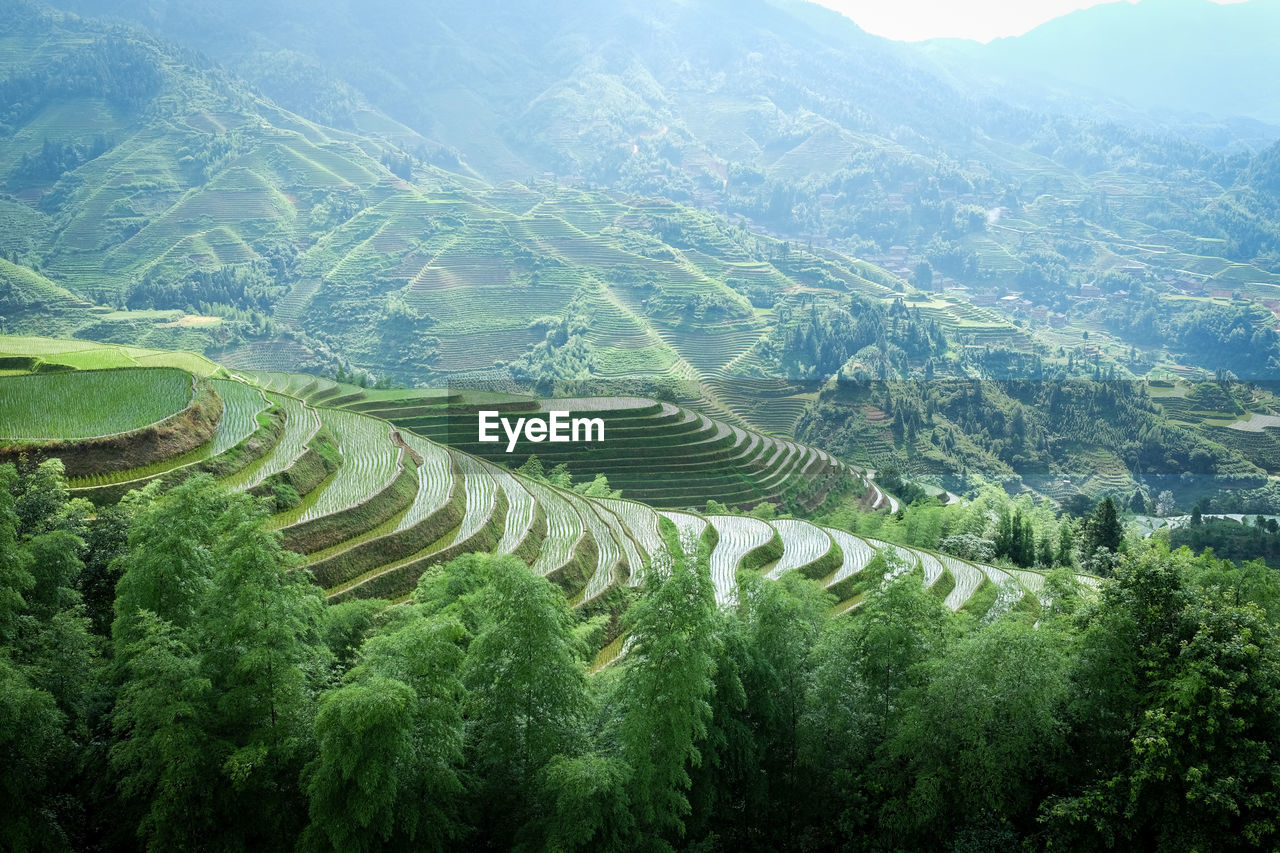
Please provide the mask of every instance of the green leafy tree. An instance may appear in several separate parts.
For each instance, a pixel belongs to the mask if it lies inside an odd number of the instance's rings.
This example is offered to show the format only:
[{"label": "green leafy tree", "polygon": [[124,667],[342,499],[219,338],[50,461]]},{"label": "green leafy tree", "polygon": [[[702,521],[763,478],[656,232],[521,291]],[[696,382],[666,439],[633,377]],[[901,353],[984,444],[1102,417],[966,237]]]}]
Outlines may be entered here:
[{"label": "green leafy tree", "polygon": [[72,501],[66,480],[64,463],[58,457],[41,462],[18,479],[15,490],[15,508],[21,527],[29,535],[34,535],[52,530],[61,529],[76,533],[81,531],[90,509],[83,500]]},{"label": "green leafy tree", "polygon": [[744,814],[755,814],[757,805],[767,798],[767,788],[760,766],[756,732],[750,712],[744,679],[752,664],[752,648],[746,626],[736,611],[718,608],[712,613],[716,621],[715,633],[713,689],[709,699],[712,709],[707,736],[699,742],[700,763],[690,769],[691,783],[689,795],[691,814],[686,826],[690,837],[699,838],[714,834],[729,849],[749,846],[758,837],[753,828],[740,818]]},{"label": "green leafy tree", "polygon": [[610,488],[607,477],[603,474],[596,474],[592,482],[576,484],[572,490],[587,497],[598,498],[617,498],[621,496],[621,491]]},{"label": "green leafy tree", "polygon": [[546,475],[543,464],[539,458],[534,454],[529,457],[517,470],[522,475],[538,480],[546,480]]},{"label": "green leafy tree", "polygon": [[[138,833],[150,846],[280,846],[290,844],[300,830],[306,806],[296,781],[308,758],[315,692],[327,678],[331,660],[320,633],[321,594],[298,568],[301,559],[282,550],[278,534],[265,529],[266,510],[248,495],[228,495],[210,477],[197,475],[141,510],[131,529],[112,631],[118,668],[124,679],[113,716],[116,735],[111,761],[124,780],[121,791],[139,819]],[[148,655],[134,668],[134,655]],[[185,751],[175,758],[175,742]]]},{"label": "green leafy tree", "polygon": [[6,805],[0,811],[0,848],[16,851],[62,849],[67,847],[67,840],[50,800],[57,792],[73,744],[64,735],[65,719],[50,694],[33,686],[15,665],[0,655],[0,762],[0,793]]},{"label": "green leafy tree", "polygon": [[627,851],[633,849],[635,826],[626,795],[630,769],[619,758],[595,753],[556,756],[547,766],[542,785],[545,810],[535,818],[535,831],[544,838],[545,850]]},{"label": "green leafy tree", "polygon": [[910,691],[921,689],[927,682],[929,662],[942,654],[950,639],[949,616],[942,603],[922,590],[918,576],[909,573],[869,593],[856,618],[831,620],[813,652],[813,674],[802,727],[800,759],[817,789],[810,801],[810,815],[829,815],[817,824],[825,833],[819,836],[828,847],[846,843],[850,837],[872,832],[877,822],[873,804],[884,795],[888,777],[882,771],[886,759],[882,751],[908,707]]},{"label": "green leafy tree", "polygon": [[302,845],[309,849],[360,850],[392,848],[426,850],[445,850],[460,833],[457,805],[462,786],[459,776],[463,739],[461,667],[463,627],[453,619],[415,615],[394,631],[373,637],[364,645],[359,662],[341,686],[323,696],[314,726],[318,755],[304,774],[311,820]]},{"label": "green leafy tree", "polygon": [[487,565],[487,584],[474,593],[483,620],[467,650],[462,677],[467,690],[467,754],[474,784],[472,800],[485,835],[500,846],[510,846],[534,813],[538,792],[549,764],[558,756],[573,756],[580,751],[588,704],[583,649],[574,631],[575,619],[560,590],[536,574],[514,555],[480,556],[476,559]]},{"label": "green leafy tree", "polygon": [[1055,566],[1070,567],[1074,565],[1075,537],[1074,526],[1070,519],[1064,517],[1059,524],[1058,541],[1055,556]]},{"label": "green leafy tree", "polygon": [[1055,631],[1004,620],[960,640],[942,656],[929,661],[927,683],[910,694],[901,724],[891,735],[886,749],[900,771],[891,784],[902,784],[885,802],[881,817],[886,826],[921,845],[935,839],[955,839],[956,847],[969,847],[982,837],[1001,839],[1002,846],[1034,830],[1037,806],[1053,782],[1063,744],[1063,718],[1069,678],[1062,639]]},{"label": "green leafy tree", "polygon": [[117,741],[110,749],[110,768],[115,772],[124,802],[134,805],[138,838],[152,849],[200,849],[217,836],[219,786],[210,784],[221,777],[220,766],[230,751],[211,734],[215,699],[210,681],[200,673],[198,657],[179,637],[180,631],[146,610],[133,621],[131,631],[136,637],[122,655],[123,681],[111,717]]},{"label": "green leafy tree", "polygon": [[20,546],[18,535],[18,517],[14,510],[15,499],[11,490],[17,481],[17,474],[12,464],[0,466],[0,642],[11,643],[17,638],[19,630],[19,618],[27,606],[26,596],[35,586],[36,581],[31,569],[31,557],[28,551]]},{"label": "green leafy tree", "polygon": [[494,561],[488,554],[472,553],[459,556],[443,566],[431,568],[422,576],[412,598],[426,615],[444,614],[458,618],[470,634],[478,632],[482,623],[489,615],[483,607],[483,593],[490,582]]},{"label": "green leafy tree", "polygon": [[1112,553],[1119,551],[1123,538],[1123,530],[1114,501],[1108,496],[1098,503],[1087,523],[1086,529],[1089,555],[1101,547]]},{"label": "green leafy tree", "polygon": [[571,473],[566,463],[559,463],[546,474],[546,481],[550,484],[559,488],[568,489],[573,487]]},{"label": "green leafy tree", "polygon": [[617,737],[624,760],[631,769],[630,791],[641,848],[669,849],[668,837],[681,837],[690,808],[687,794],[691,781],[688,769],[702,761],[698,743],[707,736],[711,713],[710,699],[714,673],[714,593],[706,549],[702,546],[694,559],[687,558],[681,548],[672,548],[673,564],[668,574],[653,572],[646,574],[645,594],[629,612],[632,639],[617,699],[619,718]]},{"label": "green leafy tree", "polygon": [[374,632],[377,618],[387,607],[387,602],[377,599],[354,599],[348,601],[330,604],[323,609],[321,620],[321,631],[325,645],[333,656],[338,670],[346,670],[367,638]]},{"label": "green leafy tree", "polygon": [[758,787],[759,799],[751,804],[761,826],[771,828],[774,844],[784,845],[792,835],[797,814],[791,804],[803,799],[802,793],[810,783],[810,776],[799,767],[800,731],[811,673],[811,652],[825,624],[827,611],[835,604],[834,598],[798,573],[791,573],[775,582],[751,577],[740,585],[739,619],[743,622],[750,656],[742,676],[747,698],[747,722],[755,734],[755,747],[762,784]]},{"label": "green leafy tree", "polygon": [[212,552],[221,534],[218,521],[230,504],[230,496],[206,476],[191,477],[177,487],[139,508],[130,526],[128,553],[122,558],[114,608],[116,616],[112,629],[118,657],[141,635],[132,627],[145,610],[180,628],[187,628],[194,622],[200,602],[212,577]]},{"label": "green leafy tree", "polygon": [[1120,561],[1114,580],[1103,588],[1100,606],[1084,612],[1088,618],[1072,680],[1072,762],[1067,794],[1049,797],[1041,811],[1048,831],[1065,849],[1095,849],[1106,846],[1167,850],[1274,848],[1280,833],[1274,816],[1280,812],[1280,775],[1273,757],[1280,747],[1280,637],[1253,602],[1237,603],[1235,591],[1192,584],[1195,566],[1186,550],[1171,555],[1158,543],[1143,554]]},{"label": "green leafy tree", "polygon": [[212,553],[215,570],[198,607],[196,634],[199,638],[202,672],[209,677],[217,696],[216,732],[234,749],[222,765],[232,787],[242,837],[253,845],[272,845],[296,837],[304,805],[295,781],[309,756],[311,722],[316,690],[327,678],[330,660],[320,632],[323,601],[320,592],[298,568],[302,560],[281,548],[278,534],[265,528],[266,510],[246,496],[236,496],[216,524],[221,536]]}]

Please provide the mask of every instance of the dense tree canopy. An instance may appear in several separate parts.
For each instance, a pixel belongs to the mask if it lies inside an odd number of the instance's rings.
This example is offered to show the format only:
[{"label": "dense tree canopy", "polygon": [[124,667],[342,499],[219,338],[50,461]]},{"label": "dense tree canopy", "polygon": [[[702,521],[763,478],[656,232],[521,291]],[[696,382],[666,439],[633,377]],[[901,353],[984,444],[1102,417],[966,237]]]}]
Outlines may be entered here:
[{"label": "dense tree canopy", "polygon": [[[871,567],[854,611],[834,617],[830,595],[796,573],[776,581],[744,574],[733,607],[716,607],[705,547],[679,548],[666,571],[653,573],[619,626],[625,632],[619,661],[590,676],[585,654],[604,623],[575,614],[558,589],[511,556],[466,555],[429,571],[409,601],[326,604],[296,557],[282,550],[258,502],[195,476],[166,494],[152,488],[97,516],[68,494],[57,462],[0,469],[0,747],[0,846],[11,850],[258,849],[800,850],[1275,849],[1280,808],[1280,576],[1260,562],[1238,566],[1154,540],[1120,542],[1112,577],[1096,595],[1082,595],[1067,569],[1048,574],[1049,605],[988,622],[948,611],[916,574]],[[983,498],[950,511],[953,537],[977,537],[991,504]],[[919,506],[880,533],[937,536],[941,528]],[[1057,523],[1069,542],[1077,522],[1020,505],[1003,525]],[[1085,537],[1108,549],[1115,509],[1103,504],[1085,526]]]}]

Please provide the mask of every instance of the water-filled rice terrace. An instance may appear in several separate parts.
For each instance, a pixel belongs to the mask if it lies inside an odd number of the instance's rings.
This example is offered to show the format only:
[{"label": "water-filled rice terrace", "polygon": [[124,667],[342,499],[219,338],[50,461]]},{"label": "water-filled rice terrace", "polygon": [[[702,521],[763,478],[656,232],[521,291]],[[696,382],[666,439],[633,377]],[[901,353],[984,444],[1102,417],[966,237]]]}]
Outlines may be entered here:
[{"label": "water-filled rice terrace", "polygon": [[159,367],[126,371],[74,371],[9,377],[0,387],[0,440],[38,440],[81,439],[121,433],[150,425],[177,413],[192,401],[194,385],[191,375],[177,369]]},{"label": "water-filled rice terrace", "polygon": [[[717,602],[732,605],[742,571],[760,572],[775,578],[797,571],[828,589],[847,611],[855,609],[866,591],[898,574],[915,571],[954,610],[966,608],[987,619],[1044,599],[1044,577],[1033,571],[1012,572],[865,538],[795,518],[768,519],[698,512],[702,495],[736,485],[742,497],[779,496],[826,477],[834,487],[858,474],[819,450],[741,430],[673,405],[642,398],[580,398],[561,401],[468,396],[454,391],[372,391],[299,374],[261,373],[214,378],[208,387],[222,402],[220,419],[197,464],[173,464],[160,472],[125,472],[119,482],[130,485],[207,470],[229,487],[277,499],[285,483],[297,502],[279,508],[271,520],[289,548],[305,555],[308,569],[333,600],[406,597],[429,569],[470,550],[514,554],[561,588],[572,605],[591,608],[609,601],[611,591],[642,584],[646,573],[671,569],[671,548],[708,549]],[[450,407],[475,408],[478,400],[532,417],[558,407],[605,417],[609,440],[621,442],[617,453],[589,455],[592,472],[609,467],[611,486],[623,485],[624,498],[591,498],[509,470],[502,455],[485,458],[433,439],[448,436]],[[124,389],[161,368],[96,371],[97,382],[119,381]],[[77,492],[103,502],[118,498],[121,490],[83,487]],[[9,386],[27,377],[0,377],[0,400]],[[637,493],[655,495],[662,509],[638,499]],[[172,367],[189,390],[195,377]],[[548,465],[569,456],[547,453]],[[687,469],[689,484],[681,488],[681,467]],[[636,471],[652,468],[649,480]]]}]

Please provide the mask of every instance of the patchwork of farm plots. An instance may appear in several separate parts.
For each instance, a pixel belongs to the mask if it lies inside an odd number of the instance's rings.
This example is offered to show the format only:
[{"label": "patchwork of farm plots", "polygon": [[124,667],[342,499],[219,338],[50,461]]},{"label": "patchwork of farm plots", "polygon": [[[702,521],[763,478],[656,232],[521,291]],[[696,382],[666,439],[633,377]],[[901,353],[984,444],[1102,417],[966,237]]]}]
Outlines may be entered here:
[{"label": "patchwork of farm plots", "polygon": [[543,508],[547,518],[547,534],[539,554],[532,566],[535,572],[545,575],[565,565],[571,558],[575,549],[584,536],[583,521],[577,510],[556,489],[536,481],[526,481],[526,486],[536,500]]},{"label": "patchwork of farm plots", "polygon": [[766,522],[754,518],[737,516],[708,516],[707,519],[717,532],[719,539],[710,556],[710,564],[712,580],[715,587],[717,603],[727,604],[736,600],[737,573],[743,558],[753,551],[769,544],[778,534],[775,528]]},{"label": "patchwork of farm plots", "polygon": [[509,454],[506,442],[479,443],[474,407],[457,407],[436,395],[414,405],[408,397],[382,409],[363,401],[348,403],[351,407],[385,416],[399,426],[502,465],[518,466],[535,453],[547,468],[563,463],[580,480],[603,474],[629,498],[656,507],[683,507],[703,504],[713,498],[727,504],[749,506],[764,500],[780,503],[803,491],[806,505],[819,503],[834,489],[844,488],[859,474],[824,452],[789,441],[765,436],[674,405],[643,398],[617,397],[588,397],[538,401],[516,398],[494,401],[491,407],[504,416],[527,417],[553,410],[568,410],[571,416],[599,417],[605,424],[605,441],[532,444],[524,440]]},{"label": "patchwork of farm plots", "polygon": [[221,379],[215,379],[211,382],[223,402],[223,412],[212,442],[211,455],[218,455],[238,445],[256,431],[258,415],[267,409],[269,404],[262,391],[237,381]]},{"label": "patchwork of farm plots", "polygon": [[401,436],[407,446],[421,458],[417,471],[417,489],[413,503],[397,525],[396,531],[406,530],[422,521],[445,505],[451,494],[454,478],[452,456],[445,448],[407,432]]},{"label": "patchwork of farm plots", "polygon": [[775,579],[788,572],[800,569],[815,562],[832,550],[834,543],[832,537],[821,528],[803,521],[785,520],[773,521],[772,525],[780,536],[783,544],[783,553],[767,576]]}]

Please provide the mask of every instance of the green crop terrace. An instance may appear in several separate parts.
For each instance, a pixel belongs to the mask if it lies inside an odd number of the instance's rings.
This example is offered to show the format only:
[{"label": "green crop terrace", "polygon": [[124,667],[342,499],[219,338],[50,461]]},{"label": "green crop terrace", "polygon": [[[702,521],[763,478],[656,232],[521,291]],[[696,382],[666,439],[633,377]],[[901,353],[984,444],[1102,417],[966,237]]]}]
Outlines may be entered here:
[{"label": "green crop terrace", "polygon": [[[821,481],[834,490],[852,483],[859,474],[821,451],[733,427],[679,407],[640,398],[525,399],[460,392],[368,391],[296,373],[228,374],[205,381],[181,369],[187,358],[175,352],[172,365],[0,377],[0,400],[31,381],[95,382],[109,400],[164,377],[217,398],[217,422],[196,448],[112,474],[109,484],[81,485],[74,491],[103,504],[118,499],[127,488],[170,483],[201,470],[277,505],[273,522],[289,548],[307,556],[307,568],[333,599],[405,597],[428,569],[467,551],[512,552],[561,587],[573,605],[584,608],[611,607],[611,591],[641,584],[646,573],[671,565],[666,542],[708,543],[718,602],[734,602],[739,572],[756,571],[775,577],[798,571],[828,588],[851,610],[869,587],[896,572],[919,571],[926,587],[945,589],[947,607],[978,609],[988,619],[1025,604],[1043,590],[1043,578],[1035,572],[1010,572],[881,543],[798,519],[765,520],[735,515],[701,515],[697,510],[711,495],[739,495],[744,503],[790,494],[820,500],[802,487]],[[536,417],[559,407],[604,418],[607,440],[580,464],[622,486],[624,498],[590,498],[511,471],[505,454],[472,455],[475,441],[438,442],[458,427],[449,411],[481,404]],[[90,437],[115,422],[105,409],[100,423],[82,419],[81,432]],[[128,422],[146,431],[145,417],[163,418],[182,398]],[[33,359],[57,350],[51,341],[34,341],[25,355]],[[11,455],[38,446],[9,439],[0,449]],[[571,457],[548,452],[547,464]]]}]

